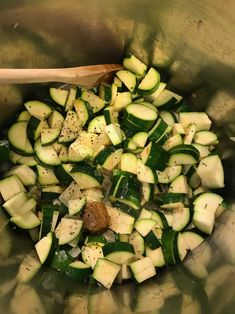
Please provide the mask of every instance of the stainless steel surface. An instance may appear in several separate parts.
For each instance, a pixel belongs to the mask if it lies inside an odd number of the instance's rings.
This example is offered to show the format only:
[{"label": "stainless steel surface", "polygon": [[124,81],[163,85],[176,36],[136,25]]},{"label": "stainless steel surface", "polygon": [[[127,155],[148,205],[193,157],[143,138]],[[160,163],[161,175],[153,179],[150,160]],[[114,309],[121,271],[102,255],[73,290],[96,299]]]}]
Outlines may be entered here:
[{"label": "stainless steel surface", "polygon": [[[171,88],[186,95],[191,105],[199,110],[206,110],[214,121],[217,131],[220,135],[226,176],[226,187],[224,195],[229,204],[229,210],[223,215],[207,245],[203,244],[186,260],[185,268],[194,269],[193,265],[199,265],[200,272],[193,275],[201,277],[197,280],[187,280],[179,267],[159,274],[155,279],[143,285],[136,287],[132,285],[118,286],[110,291],[99,289],[91,294],[86,289],[57,276],[52,272],[42,275],[40,281],[31,283],[41,313],[87,313],[88,302],[91,314],[94,308],[96,313],[155,313],[159,310],[162,313],[234,313],[235,285],[235,204],[235,144],[230,138],[235,136],[235,19],[235,2],[231,0],[224,2],[220,0],[92,0],[63,0],[51,1],[9,0],[0,2],[0,67],[56,67],[119,62],[125,52],[132,52],[145,61],[161,68],[170,81]],[[11,258],[1,270],[0,281],[0,302],[3,313],[10,310],[16,313],[36,313],[35,303],[27,302],[27,285],[16,288],[14,279],[17,269],[16,264],[21,257],[23,240],[14,238]],[[31,87],[0,85],[1,122],[5,121],[21,104]],[[15,292],[16,296],[14,303],[10,301]],[[22,304],[28,309],[23,311]]]}]

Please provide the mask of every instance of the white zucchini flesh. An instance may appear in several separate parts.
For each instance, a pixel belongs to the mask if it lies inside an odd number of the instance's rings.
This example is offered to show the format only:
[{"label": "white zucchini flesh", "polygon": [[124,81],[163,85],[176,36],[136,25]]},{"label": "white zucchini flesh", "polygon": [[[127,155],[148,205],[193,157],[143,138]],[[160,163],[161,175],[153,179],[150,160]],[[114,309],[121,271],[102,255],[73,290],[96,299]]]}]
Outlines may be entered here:
[{"label": "white zucchini flesh", "polygon": [[178,133],[174,135],[166,140],[166,141],[163,145],[162,147],[166,150],[168,151],[169,150],[173,147],[175,146],[183,143],[183,138],[182,140],[181,134]]},{"label": "white zucchini flesh", "polygon": [[146,256],[150,258],[151,258],[152,261],[155,267],[161,267],[165,265],[165,260],[163,255],[162,248],[160,247],[156,249],[151,250],[149,247],[146,247]]},{"label": "white zucchini flesh", "polygon": [[93,244],[91,245],[84,245],[81,249],[81,255],[83,260],[87,265],[91,266],[92,270],[96,266],[97,260],[104,257],[103,255],[102,246],[101,246],[97,244]]},{"label": "white zucchini flesh", "polygon": [[61,129],[63,125],[64,119],[63,115],[59,112],[55,110],[50,114],[49,118],[48,116],[48,121],[50,128],[57,128]]},{"label": "white zucchini flesh", "polygon": [[52,109],[46,104],[40,101],[34,100],[33,100],[25,103],[24,105],[30,114],[40,120],[44,120],[52,113]]},{"label": "white zucchini flesh", "polygon": [[121,129],[118,125],[114,124],[108,124],[105,129],[107,134],[111,141],[114,146],[119,145],[123,140],[123,134]]},{"label": "white zucchini flesh", "polygon": [[18,210],[27,200],[28,199],[27,194],[26,192],[20,192],[11,198],[2,205],[3,207],[7,212],[10,216],[17,216],[17,211],[19,216],[19,212]]},{"label": "white zucchini flesh", "polygon": [[34,147],[35,153],[37,157],[42,163],[46,165],[53,166],[61,164],[61,162],[55,150],[52,145],[43,147],[41,143],[40,139],[36,141]]},{"label": "white zucchini flesh", "polygon": [[146,219],[152,219],[152,217],[153,215],[151,211],[144,208],[141,210],[141,212],[137,220],[148,218]]},{"label": "white zucchini flesh", "polygon": [[28,212],[21,216],[16,216],[11,218],[10,221],[12,222],[19,227],[23,229],[31,229],[36,227],[40,225],[41,223],[41,222],[37,215],[35,214],[31,211]]},{"label": "white zucchini flesh", "polygon": [[120,168],[121,170],[130,172],[134,174],[138,173],[137,172],[137,158],[134,154],[130,153],[126,153],[122,154],[120,162]]},{"label": "white zucchini flesh", "polygon": [[190,209],[187,207],[181,207],[179,208],[174,210],[172,216],[173,216],[172,223],[172,229],[176,231],[180,231],[182,230],[189,224],[190,220]]},{"label": "white zucchini flesh", "polygon": [[81,122],[79,119],[77,114],[73,110],[69,110],[67,113],[67,114],[63,123],[63,124],[59,138],[59,142],[62,143],[70,142],[76,139],[78,135],[81,130]]},{"label": "white zucchini flesh", "polygon": [[222,203],[223,202],[223,198],[217,194],[213,193],[204,193],[200,195],[199,195],[194,202],[194,207],[193,222],[197,228],[207,234],[211,234],[213,230],[215,222],[215,215],[218,208]]},{"label": "white zucchini flesh", "polygon": [[180,193],[187,194],[188,192],[188,187],[187,180],[186,176],[182,175],[180,175],[172,181],[168,191],[172,193]]},{"label": "white zucchini flesh", "polygon": [[205,158],[201,160],[197,169],[197,172],[202,181],[202,185],[209,188],[223,188],[224,186],[224,172],[221,160],[220,159],[217,155],[213,155],[211,156],[205,157]]},{"label": "white zucchini flesh", "polygon": [[210,153],[210,151],[209,147],[204,145],[193,143],[192,145],[196,148],[198,149],[200,155],[200,159],[207,157]]},{"label": "white zucchini flesh", "polygon": [[73,87],[69,90],[68,95],[66,100],[65,111],[71,110],[73,107],[73,105],[77,95],[77,88],[75,87]]},{"label": "white zucchini flesh", "polygon": [[113,283],[113,282],[117,276],[121,268],[120,266],[112,262],[102,258],[99,258],[95,266],[93,274],[93,278],[95,279],[108,289],[110,289]]},{"label": "white zucchini flesh", "polygon": [[130,263],[130,265],[129,265],[134,277],[138,283],[140,283],[149,278],[153,277],[156,273],[156,271],[152,261],[151,258],[147,257],[145,257],[137,261]]},{"label": "white zucchini flesh", "polygon": [[19,179],[16,175],[12,175],[12,176],[6,178],[0,181],[0,191],[4,201],[6,201],[10,199],[17,194],[21,192],[25,192],[26,190],[25,188]]},{"label": "white zucchini flesh", "polygon": [[68,202],[69,200],[78,199],[82,197],[83,195],[79,186],[76,182],[73,181],[63,192],[59,197],[58,199],[66,206],[68,207]]},{"label": "white zucchini flesh", "polygon": [[190,231],[186,231],[182,232],[182,236],[183,236],[185,241],[186,241],[188,249],[192,251],[195,248],[201,244],[204,240],[204,238],[200,235],[194,232],[189,230]]},{"label": "white zucchini flesh", "polygon": [[188,125],[195,124],[196,126],[196,131],[207,130],[209,130],[211,126],[211,122],[212,123],[207,114],[203,112],[182,112],[180,113],[179,114],[179,122],[183,127],[185,130],[190,126]]},{"label": "white zucchini flesh", "polygon": [[142,182],[152,183],[152,184],[156,183],[156,178],[157,176],[151,168],[145,165],[141,159],[138,159],[137,162],[137,179]]},{"label": "white zucchini flesh", "polygon": [[[128,105],[131,103],[132,103],[132,96],[130,92],[117,92],[115,98],[113,106],[116,111],[118,112],[122,110]],[[115,85],[114,83],[113,85]]]},{"label": "white zucchini flesh", "polygon": [[68,98],[69,91],[64,89],[60,88],[51,87],[49,93],[50,91],[50,95],[53,100],[58,104],[63,107],[65,106],[67,98]]},{"label": "white zucchini flesh", "polygon": [[117,165],[120,161],[122,157],[123,149],[118,149],[110,155],[106,160],[102,166],[105,169],[110,171],[117,166]]},{"label": "white zucchini flesh", "polygon": [[196,124],[192,124],[187,128],[185,137],[184,138],[184,144],[191,144],[194,138],[196,131]]},{"label": "white zucchini flesh", "polygon": [[43,264],[44,264],[48,257],[52,247],[53,241],[53,236],[52,231],[45,236],[38,242],[36,243],[35,248],[38,255],[39,259],[42,265]]},{"label": "white zucchini flesh", "polygon": [[160,77],[159,73],[155,69],[151,67],[148,71],[143,79],[140,83],[138,87],[139,90],[144,91],[152,91],[157,86],[160,81]]},{"label": "white zucchini flesh", "polygon": [[147,69],[147,65],[146,65],[141,61],[133,55],[130,55],[123,60],[123,64],[124,68],[128,69],[130,71],[139,76],[143,76],[145,73]]},{"label": "white zucchini flesh", "polygon": [[187,243],[181,233],[178,234],[177,242],[179,257],[182,262],[185,258],[187,254],[188,249],[187,244]]},{"label": "white zucchini flesh", "polygon": [[144,238],[137,232],[139,231],[135,231],[130,235],[129,240],[129,244],[130,242],[133,246],[135,253],[136,256],[139,257],[143,257],[145,250],[145,245]]},{"label": "white zucchini flesh", "polygon": [[32,185],[34,185],[36,182],[36,175],[35,173],[29,166],[25,165],[21,165],[11,168],[6,174],[7,176],[15,174],[25,186]]},{"label": "white zucchini flesh", "polygon": [[179,176],[181,176],[180,175],[182,171],[182,166],[180,165],[178,166],[167,167],[162,171],[157,171],[158,178],[158,182],[160,183],[164,183],[166,184],[171,182]]},{"label": "white zucchini flesh", "polygon": [[173,132],[173,135],[179,134],[183,134],[184,136],[185,132],[185,131],[183,127],[180,123],[175,123],[173,126],[173,130],[172,128]]},{"label": "white zucchini flesh", "polygon": [[157,88],[153,93],[146,95],[145,99],[148,101],[154,102],[160,95],[164,90],[167,84],[162,82],[160,82]]},{"label": "white zucchini flesh", "polygon": [[42,146],[47,146],[55,142],[59,136],[60,134],[60,129],[58,128],[46,128],[41,130],[41,140]]},{"label": "white zucchini flesh", "polygon": [[209,212],[204,213],[200,212],[194,212],[193,218],[193,222],[196,227],[201,231],[207,234],[212,234],[215,222],[215,216],[213,213]]},{"label": "white zucchini flesh", "polygon": [[127,70],[119,70],[116,74],[117,76],[131,92],[133,92],[136,86],[136,76],[131,72]]},{"label": "white zucchini flesh", "polygon": [[196,198],[193,203],[194,207],[194,211],[203,212],[210,212],[214,214],[218,208],[222,203],[223,202],[223,198],[219,195],[214,193],[203,193]]},{"label": "white zucchini flesh", "polygon": [[78,213],[82,210],[86,203],[86,198],[84,197],[82,197],[78,199],[74,199],[68,200],[68,206],[69,214],[70,216],[74,215]]},{"label": "white zucchini flesh", "polygon": [[84,221],[75,219],[67,218],[63,218],[62,217],[61,222],[59,237],[59,245],[62,245],[68,243],[76,238],[79,234],[81,230],[83,223],[83,222]]},{"label": "white zucchini flesh", "polygon": [[83,194],[86,199],[87,202],[97,201],[98,202],[102,202],[104,198],[104,196],[103,191],[99,188],[89,188],[91,189],[87,189],[83,190]]},{"label": "white zucchini flesh", "polygon": [[142,218],[144,219],[139,219],[135,222],[135,226],[134,226],[137,231],[144,237],[150,232],[155,225],[156,223],[156,221],[152,219],[148,218]]},{"label": "white zucchini flesh", "polygon": [[132,232],[135,220],[134,217],[131,216],[123,212],[116,208],[107,206],[108,213],[110,218],[109,228],[115,232],[119,234],[131,234],[131,232]]},{"label": "white zucchini flesh", "polygon": [[198,131],[200,132],[196,132],[194,136],[194,142],[197,144],[206,145],[208,146],[213,145],[218,143],[218,139],[216,134],[210,131]]},{"label": "white zucchini flesh", "polygon": [[93,156],[94,152],[93,149],[86,145],[80,143],[79,137],[78,139],[73,142],[69,147],[68,156],[70,161],[73,162],[77,162],[89,159]]},{"label": "white zucchini flesh", "polygon": [[131,140],[132,140],[134,144],[138,147],[144,148],[146,144],[148,137],[148,133],[146,132],[139,132],[137,133],[133,136]]}]

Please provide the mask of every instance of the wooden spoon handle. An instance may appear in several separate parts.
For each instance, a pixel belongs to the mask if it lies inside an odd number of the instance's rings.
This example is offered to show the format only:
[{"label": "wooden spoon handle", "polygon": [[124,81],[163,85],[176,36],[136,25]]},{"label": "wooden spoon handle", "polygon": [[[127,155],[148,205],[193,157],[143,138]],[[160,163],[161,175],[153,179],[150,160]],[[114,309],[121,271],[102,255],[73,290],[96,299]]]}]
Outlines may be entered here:
[{"label": "wooden spoon handle", "polygon": [[15,83],[13,84],[22,83],[30,83],[53,82],[60,82],[78,84],[86,85],[86,84],[90,85],[104,75],[111,72],[118,70],[122,68],[122,66],[117,64],[104,64],[102,65],[86,66],[70,68],[46,69],[0,69],[0,83]]}]

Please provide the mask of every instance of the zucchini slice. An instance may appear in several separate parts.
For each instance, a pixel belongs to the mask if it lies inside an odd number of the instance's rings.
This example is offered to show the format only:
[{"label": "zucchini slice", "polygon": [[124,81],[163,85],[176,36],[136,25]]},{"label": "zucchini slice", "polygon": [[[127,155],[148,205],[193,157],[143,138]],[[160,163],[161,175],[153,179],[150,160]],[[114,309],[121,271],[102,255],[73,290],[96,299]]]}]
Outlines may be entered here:
[{"label": "zucchini slice", "polygon": [[96,116],[95,118],[91,120],[88,126],[88,132],[94,133],[98,133],[99,134],[105,132],[106,123],[104,115],[99,115],[101,116]]},{"label": "zucchini slice", "polygon": [[12,217],[10,220],[12,222],[17,226],[23,229],[31,229],[36,227],[40,225],[41,222],[37,215],[36,215],[31,211],[28,212],[21,216]]},{"label": "zucchini slice", "polygon": [[133,55],[131,54],[123,60],[123,64],[124,68],[125,68],[130,71],[139,76],[144,76],[146,72],[147,68],[147,66],[141,61]]},{"label": "zucchini slice", "polygon": [[111,170],[116,167],[116,165],[120,162],[122,155],[123,149],[116,149],[116,148],[112,146],[107,146],[109,147],[106,147],[98,153],[95,159],[95,162],[100,165],[105,169],[107,170]]},{"label": "zucchini slice", "polygon": [[131,92],[117,92],[113,106],[114,110],[118,112],[122,110],[128,105],[131,103],[132,103],[132,96]]},{"label": "zucchini slice", "polygon": [[124,119],[123,123],[126,128],[135,129],[137,130],[135,131],[148,131],[152,126],[156,120],[157,118],[157,112],[154,110],[144,105],[140,104],[130,104],[125,108],[124,115]]},{"label": "zucchini slice", "polygon": [[17,120],[18,122],[23,121],[25,121],[23,122],[29,121],[29,120],[31,116],[30,114],[27,110],[23,110],[18,116]]},{"label": "zucchini slice", "polygon": [[96,168],[91,166],[84,162],[81,162],[81,163],[74,165],[70,173],[74,180],[80,187],[82,189],[84,189],[98,187],[102,184],[103,180],[103,176],[100,173]]},{"label": "zucchini slice", "polygon": [[118,70],[120,71],[116,72],[116,76],[121,80],[131,93],[132,92],[135,90],[137,80],[135,75],[131,72],[127,70]]},{"label": "zucchini slice", "polygon": [[166,264],[162,249],[162,247],[158,247],[158,248],[151,250],[147,245],[146,250],[146,257],[149,257],[152,261],[153,265],[156,267],[162,267]]},{"label": "zucchini slice", "polygon": [[64,118],[62,114],[58,111],[55,110],[53,111],[52,112],[48,118],[48,123],[51,129],[52,128],[57,128],[61,129],[63,125],[64,121]]},{"label": "zucchini slice", "polygon": [[98,259],[103,257],[103,255],[102,246],[97,244],[91,244],[87,245],[84,245],[82,248],[81,254],[83,261],[93,269],[95,269],[94,268],[96,264]]},{"label": "zucchini slice", "polygon": [[17,166],[16,166],[10,169],[6,174],[6,176],[15,175],[16,175],[25,186],[34,185],[36,182],[36,175],[34,171],[28,166],[25,164]]},{"label": "zucchini slice", "polygon": [[50,260],[50,259],[54,253],[55,239],[53,232],[49,232],[46,236],[43,237],[40,241],[36,243],[35,248],[39,258],[39,259],[42,265],[43,264],[48,260]]},{"label": "zucchini slice", "polygon": [[41,132],[41,144],[43,147],[46,146],[51,145],[56,142],[60,134],[60,129],[58,128],[48,128],[46,129],[42,129]]},{"label": "zucchini slice", "polygon": [[11,176],[5,178],[1,180],[0,181],[0,191],[1,195],[5,202],[10,199],[16,195],[21,192],[26,192],[26,190],[19,178],[15,175],[11,175]]},{"label": "zucchini slice", "polygon": [[24,156],[30,156],[34,154],[33,148],[32,147],[27,136],[27,122],[22,121],[24,122],[17,122],[10,127],[8,131],[8,140],[12,147],[15,152]]},{"label": "zucchini slice", "polygon": [[65,89],[52,87],[49,89],[49,93],[53,101],[57,104],[63,107],[65,107],[66,102],[68,97],[69,91]]},{"label": "zucchini slice", "polygon": [[197,173],[201,179],[202,185],[209,188],[223,188],[224,186],[224,172],[221,160],[218,156],[219,155],[213,155],[206,157],[201,160],[197,169]]},{"label": "zucchini slice", "polygon": [[60,164],[61,164],[61,162],[55,150],[52,145],[43,147],[39,138],[35,143],[34,148],[36,156],[41,163],[46,166],[56,166]]},{"label": "zucchini slice", "polygon": [[118,234],[131,234],[133,229],[135,219],[131,216],[117,208],[108,206],[107,208],[110,219],[109,228]]},{"label": "zucchini slice", "polygon": [[156,275],[156,271],[153,263],[150,257],[144,257],[142,258],[129,264],[129,265],[132,275],[136,281],[136,282],[140,283]]},{"label": "zucchini slice", "polygon": [[197,163],[199,159],[199,153],[197,149],[194,146],[185,144],[179,144],[181,145],[177,145],[170,149],[169,152],[170,156],[168,165],[171,166],[183,165],[185,164],[189,165]]},{"label": "zucchini slice", "polygon": [[196,131],[207,130],[209,130],[211,126],[211,122],[212,123],[207,114],[203,112],[180,112],[179,115],[179,122],[183,127],[186,130],[191,124],[195,124],[196,126]]},{"label": "zucchini slice", "polygon": [[29,113],[36,118],[40,120],[46,120],[52,112],[52,110],[50,106],[43,102],[36,100],[33,100],[26,102],[24,105]]},{"label": "zucchini slice", "polygon": [[77,98],[74,102],[74,108],[76,112],[81,126],[84,127],[88,121],[93,115],[93,114],[92,110],[89,104],[85,101],[78,99]]},{"label": "zucchini slice", "polygon": [[156,143],[152,142],[150,142],[140,154],[141,158],[145,165],[149,167],[157,170],[162,171],[166,168],[168,162],[169,156],[168,152],[162,148],[162,146]]},{"label": "zucchini slice", "polygon": [[73,110],[69,110],[64,121],[59,138],[59,143],[67,143],[71,142],[76,139],[76,138],[78,135],[81,128],[80,122],[77,115]]},{"label": "zucchini slice", "polygon": [[101,98],[93,93],[92,91],[84,90],[81,95],[81,99],[84,101],[88,102],[90,106],[92,109],[93,113],[97,113],[98,112],[105,107],[106,101]]},{"label": "zucchini slice", "polygon": [[102,247],[103,253],[105,258],[115,263],[120,265],[125,264],[127,264],[134,256],[135,255],[133,245],[127,242],[112,242],[106,244]]},{"label": "zucchini slice", "polygon": [[160,75],[157,70],[152,67],[151,67],[146,74],[138,86],[138,91],[139,93],[144,95],[153,93],[153,92],[157,87],[160,82]]},{"label": "zucchini slice", "polygon": [[119,125],[115,124],[110,124],[105,127],[106,132],[112,143],[115,146],[119,145],[124,140],[122,131]]},{"label": "zucchini slice", "polygon": [[65,111],[67,111],[73,109],[73,105],[77,95],[77,87],[71,87],[68,93],[67,100],[66,98]]},{"label": "zucchini slice", "polygon": [[105,287],[108,289],[110,289],[121,268],[120,266],[108,260],[103,258],[99,258],[95,266],[93,274],[93,278],[100,283]]},{"label": "zucchini slice", "polygon": [[60,224],[59,241],[59,245],[63,245],[68,243],[75,239],[80,233],[83,225],[83,221],[81,220],[74,219],[68,218],[62,218]]}]

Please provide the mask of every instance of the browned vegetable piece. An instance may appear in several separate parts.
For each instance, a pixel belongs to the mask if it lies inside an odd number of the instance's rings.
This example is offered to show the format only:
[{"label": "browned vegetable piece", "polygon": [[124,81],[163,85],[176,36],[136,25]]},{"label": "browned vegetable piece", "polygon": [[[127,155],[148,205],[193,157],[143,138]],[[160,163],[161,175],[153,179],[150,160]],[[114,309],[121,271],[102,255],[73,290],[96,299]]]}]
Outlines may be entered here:
[{"label": "browned vegetable piece", "polygon": [[84,222],[84,225],[85,229],[86,229],[92,233],[98,233],[103,231],[108,228],[109,224],[109,217],[108,212],[105,206],[102,202],[91,202],[86,205],[86,206],[84,210],[82,218]]}]

